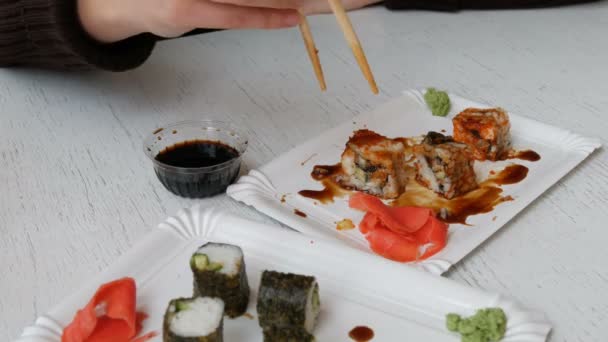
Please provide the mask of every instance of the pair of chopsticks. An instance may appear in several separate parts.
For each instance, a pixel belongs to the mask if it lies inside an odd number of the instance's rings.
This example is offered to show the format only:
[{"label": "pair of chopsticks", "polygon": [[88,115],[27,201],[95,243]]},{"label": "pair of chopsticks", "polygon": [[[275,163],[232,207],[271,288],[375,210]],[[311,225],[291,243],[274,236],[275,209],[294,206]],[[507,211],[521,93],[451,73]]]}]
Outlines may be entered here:
[{"label": "pair of chopsticks", "polygon": [[[341,0],[328,0],[329,4],[348,43],[357,61],[359,66],[371,89],[374,94],[378,94],[378,89],[373,75],[360,42],[354,30],[347,14],[341,3]],[[316,48],[309,25],[305,16],[301,15],[300,29],[310,59],[321,90],[326,90],[326,85],[322,69],[318,55],[318,51]]]}]

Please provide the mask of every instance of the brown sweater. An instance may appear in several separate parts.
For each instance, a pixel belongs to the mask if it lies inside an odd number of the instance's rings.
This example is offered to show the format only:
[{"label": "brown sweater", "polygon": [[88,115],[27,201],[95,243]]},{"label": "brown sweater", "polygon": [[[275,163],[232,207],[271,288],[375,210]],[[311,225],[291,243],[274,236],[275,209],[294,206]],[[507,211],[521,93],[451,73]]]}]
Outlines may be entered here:
[{"label": "brown sweater", "polygon": [[[0,66],[14,66],[19,65],[49,68],[74,70],[95,68],[111,71],[122,71],[134,68],[142,64],[149,56],[155,44],[160,38],[150,34],[144,34],[112,44],[100,44],[90,38],[82,28],[78,20],[75,0],[0,0]],[[595,0],[388,0],[383,3],[390,9],[412,9],[452,11],[468,8],[484,9],[501,8],[547,7]],[[202,33],[212,30],[197,30],[188,34]]]}]

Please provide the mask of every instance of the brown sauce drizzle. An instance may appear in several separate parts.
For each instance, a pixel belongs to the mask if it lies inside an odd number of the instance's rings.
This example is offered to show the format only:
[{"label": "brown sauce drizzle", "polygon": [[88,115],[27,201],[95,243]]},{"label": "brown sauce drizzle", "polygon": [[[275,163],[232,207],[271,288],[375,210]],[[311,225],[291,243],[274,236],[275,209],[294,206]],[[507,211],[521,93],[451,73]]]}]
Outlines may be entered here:
[{"label": "brown sauce drizzle", "polygon": [[297,209],[294,209],[294,214],[295,214],[301,217],[306,218],[307,216],[307,214]]},{"label": "brown sauce drizzle", "polygon": [[[413,206],[424,207],[432,209],[440,215],[441,219],[447,223],[458,223],[465,224],[469,216],[491,212],[500,203],[513,200],[511,196],[502,196],[503,191],[499,186],[515,184],[525,179],[528,173],[528,168],[522,165],[513,164],[498,172],[490,172],[490,178],[479,184],[478,188],[464,195],[449,200],[442,197],[418,183],[415,179],[413,169],[409,169],[409,181],[406,187],[406,192],[390,203],[394,206]],[[298,193],[302,196],[313,199],[325,204],[333,202],[334,198],[347,195],[351,189],[345,189],[334,180],[334,176],[341,172],[341,164],[315,166],[311,174],[312,178],[322,183],[324,187],[322,190],[303,190]]]},{"label": "brown sauce drizzle", "polygon": [[515,164],[506,167],[505,169],[501,171],[496,175],[488,179],[490,181],[498,185],[506,185],[519,183],[521,181],[526,178],[529,170],[528,168],[522,165]]},{"label": "brown sauce drizzle", "polygon": [[498,186],[518,183],[526,177],[528,172],[528,168],[521,165],[510,165],[503,170],[491,176],[485,181],[479,184],[478,188],[464,195],[449,200],[442,197],[414,181],[410,181],[407,186],[407,191],[392,203],[392,205],[399,206],[416,206],[430,208],[440,214],[441,219],[447,223],[457,223],[466,224],[466,221],[469,216],[490,212],[499,204],[504,202],[513,200],[512,196],[502,196],[503,190]]},{"label": "brown sauce drizzle", "polygon": [[523,160],[533,162],[539,161],[541,158],[540,154],[532,150],[525,150],[519,151],[512,149],[507,151],[497,160],[503,161],[505,160],[516,159]]},{"label": "brown sauce drizzle", "polygon": [[321,182],[324,187],[322,190],[303,190],[298,192],[301,196],[313,199],[325,204],[333,202],[334,198],[344,196],[349,190],[341,187],[338,183],[334,181],[333,177],[340,173],[342,170],[341,164],[339,163],[334,165],[318,165],[314,167],[311,176],[314,179]]},{"label": "brown sauce drizzle", "polygon": [[364,342],[372,340],[374,336],[374,333],[372,329],[368,327],[364,326],[358,326],[354,328],[349,332],[349,337],[354,340],[358,342]]},{"label": "brown sauce drizzle", "polygon": [[535,162],[541,159],[541,157],[537,152],[530,150],[526,150],[522,151],[510,151],[507,158],[510,159],[517,159]]},{"label": "brown sauce drizzle", "polygon": [[321,181],[324,187],[322,190],[304,190],[297,192],[302,196],[308,198],[313,199],[325,204],[333,202],[335,197],[341,197],[348,193],[342,187],[331,179],[325,179]]},{"label": "brown sauce drizzle", "polygon": [[329,165],[318,165],[314,166],[313,170],[311,173],[311,177],[316,180],[319,181],[324,179],[329,178],[338,174],[342,171],[342,168],[341,163],[337,163],[339,164]]}]

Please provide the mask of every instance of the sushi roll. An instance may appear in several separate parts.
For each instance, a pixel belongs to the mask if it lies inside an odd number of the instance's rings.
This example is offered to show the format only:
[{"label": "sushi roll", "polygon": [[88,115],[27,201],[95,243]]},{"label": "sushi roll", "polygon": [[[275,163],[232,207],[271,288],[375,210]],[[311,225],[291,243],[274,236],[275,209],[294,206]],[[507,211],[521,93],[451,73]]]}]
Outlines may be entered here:
[{"label": "sushi roll", "polygon": [[168,306],[164,317],[163,330],[163,342],[223,342],[223,327],[224,303],[220,298],[202,297],[195,298],[180,298],[171,300]]},{"label": "sushi roll", "polygon": [[416,174],[416,180],[421,184],[438,194],[448,199],[464,194],[478,187],[474,170],[470,150],[467,145],[459,143],[453,141],[452,137],[447,136],[434,132],[429,132],[426,136],[421,144],[414,147]]},{"label": "sushi roll", "polygon": [[264,331],[264,341],[314,341],[313,331],[316,325],[320,309],[319,287],[314,277],[273,271],[264,271],[260,283],[257,306],[259,322]]},{"label": "sushi roll", "polygon": [[250,290],[247,278],[243,253],[240,247],[228,244],[214,243],[207,243],[199,248],[192,256],[190,262],[191,269],[194,277],[194,296],[216,297],[221,298],[225,304],[225,311],[226,315],[232,318],[238,317],[246,311],[249,300]]},{"label": "sushi roll", "polygon": [[469,145],[473,152],[473,157],[478,160],[487,160],[496,161],[507,156],[511,146],[510,137],[510,123],[508,115],[505,111],[499,108],[485,109],[468,108],[453,118],[454,134],[454,140]]},{"label": "sushi roll", "polygon": [[286,328],[284,327],[280,328],[273,326],[263,328],[263,334],[264,338],[263,341],[268,342],[315,342],[316,340],[314,336],[303,329],[297,328]]},{"label": "sushi roll", "polygon": [[404,161],[403,155],[405,147],[401,141],[390,139],[369,130],[357,130],[347,143],[341,158],[341,164],[343,173],[337,180],[342,186],[364,192],[384,199],[396,198],[404,191],[407,178],[403,167]]}]

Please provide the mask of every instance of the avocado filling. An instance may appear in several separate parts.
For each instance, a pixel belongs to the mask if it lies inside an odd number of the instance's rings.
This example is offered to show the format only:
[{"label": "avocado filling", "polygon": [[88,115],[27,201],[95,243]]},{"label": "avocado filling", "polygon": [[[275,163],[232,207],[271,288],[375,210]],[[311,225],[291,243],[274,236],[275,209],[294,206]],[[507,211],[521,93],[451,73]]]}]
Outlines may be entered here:
[{"label": "avocado filling", "polygon": [[192,267],[200,271],[217,271],[221,270],[223,266],[221,263],[211,262],[206,254],[194,254],[191,258],[190,262]]}]

